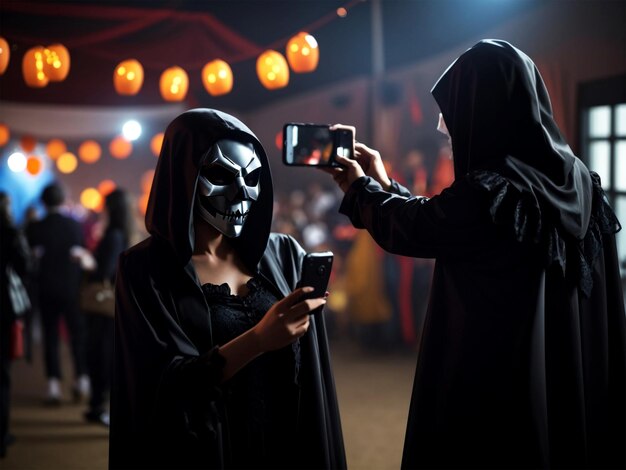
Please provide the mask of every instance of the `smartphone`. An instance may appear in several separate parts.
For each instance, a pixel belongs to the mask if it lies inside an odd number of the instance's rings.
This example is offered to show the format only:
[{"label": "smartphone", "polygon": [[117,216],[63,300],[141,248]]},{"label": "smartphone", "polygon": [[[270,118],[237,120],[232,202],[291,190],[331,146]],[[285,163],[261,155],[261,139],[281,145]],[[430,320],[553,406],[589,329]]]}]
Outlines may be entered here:
[{"label": "smartphone", "polygon": [[[324,297],[327,290],[329,280],[332,268],[333,258],[333,252],[329,252],[309,253],[305,255],[302,266],[300,282],[297,285],[301,287],[310,286],[314,288],[313,292],[303,295],[302,300],[310,298],[315,298]],[[318,313],[316,311],[312,313]]]},{"label": "smartphone", "polygon": [[330,126],[325,124],[291,123],[286,123],[283,128],[283,161],[286,166],[338,166],[334,157],[338,154],[347,158],[353,158],[353,146],[354,138],[352,130],[342,129],[330,130]]}]

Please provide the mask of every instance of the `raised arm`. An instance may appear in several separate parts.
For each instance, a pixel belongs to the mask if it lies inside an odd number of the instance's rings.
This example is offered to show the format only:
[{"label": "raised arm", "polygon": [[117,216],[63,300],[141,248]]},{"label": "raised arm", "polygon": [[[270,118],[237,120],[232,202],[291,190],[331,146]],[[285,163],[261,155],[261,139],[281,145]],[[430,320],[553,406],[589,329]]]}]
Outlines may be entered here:
[{"label": "raised arm", "polygon": [[395,194],[386,190],[374,178],[366,176],[358,161],[338,157],[337,161],[342,164],[343,168],[333,170],[333,178],[346,193],[339,212],[348,216],[355,227],[367,229],[378,244],[387,251],[401,255],[428,258],[466,256],[486,245],[494,237],[495,229],[491,223],[486,203],[481,193],[473,189],[468,181],[461,179],[432,199],[416,196],[407,197],[408,192],[398,185]]}]

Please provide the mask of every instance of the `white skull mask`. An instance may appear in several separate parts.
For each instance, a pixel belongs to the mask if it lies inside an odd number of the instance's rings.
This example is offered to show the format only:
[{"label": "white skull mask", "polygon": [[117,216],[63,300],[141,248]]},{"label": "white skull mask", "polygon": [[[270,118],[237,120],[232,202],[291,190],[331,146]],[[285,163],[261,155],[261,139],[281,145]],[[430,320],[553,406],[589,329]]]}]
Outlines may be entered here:
[{"label": "white skull mask", "polygon": [[200,171],[196,196],[196,205],[198,214],[211,225],[228,237],[239,237],[253,202],[258,199],[260,191],[260,182],[261,162],[256,154],[252,144],[246,144],[230,140],[220,140],[209,150],[206,160]]}]

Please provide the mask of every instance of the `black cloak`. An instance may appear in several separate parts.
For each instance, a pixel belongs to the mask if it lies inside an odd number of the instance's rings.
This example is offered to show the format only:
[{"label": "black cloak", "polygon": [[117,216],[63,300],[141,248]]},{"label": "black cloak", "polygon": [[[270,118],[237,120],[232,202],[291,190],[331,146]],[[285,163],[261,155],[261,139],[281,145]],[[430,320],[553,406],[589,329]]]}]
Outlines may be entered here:
[{"label": "black cloak", "polygon": [[[180,115],[168,126],[155,174],[146,216],[146,225],[152,236],[121,254],[116,283],[115,368],[111,407],[110,468],[227,468],[230,462],[229,427],[219,383],[223,361],[212,339],[211,315],[190,258],[194,242],[193,209],[198,174],[207,151],[218,140],[227,138],[252,143],[262,164],[260,197],[253,205],[240,237],[233,239],[245,264],[267,280],[280,298],[292,291],[298,282],[304,250],[291,237],[270,233],[273,200],[271,174],[266,154],[254,134],[239,120],[227,114],[212,109],[194,109]],[[345,468],[346,462],[323,315],[312,316],[309,330],[300,340],[300,367],[293,375],[300,387],[298,426],[292,430],[301,444],[299,461],[293,463],[293,468]]]},{"label": "black cloak", "polygon": [[555,467],[624,468],[626,439],[626,323],[614,234],[621,228],[601,188],[599,177],[574,156],[555,124],[547,92],[535,65],[526,55],[504,41],[483,40],[460,56],[439,79],[432,92],[440,107],[451,136],[456,180],[439,195],[430,199],[413,196],[394,181],[388,193],[370,178],[359,178],[347,192],[340,209],[358,227],[365,227],[383,248],[398,255],[437,258],[414,383],[403,456],[403,468],[524,468]]}]

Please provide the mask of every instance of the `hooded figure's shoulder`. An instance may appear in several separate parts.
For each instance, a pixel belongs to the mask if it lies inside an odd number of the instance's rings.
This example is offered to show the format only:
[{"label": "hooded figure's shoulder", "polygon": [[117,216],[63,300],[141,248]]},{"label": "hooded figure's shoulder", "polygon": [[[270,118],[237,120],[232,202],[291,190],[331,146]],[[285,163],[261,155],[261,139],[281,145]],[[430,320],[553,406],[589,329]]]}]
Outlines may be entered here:
[{"label": "hooded figure's shoulder", "polygon": [[120,256],[120,265],[124,264],[125,268],[128,265],[134,265],[143,261],[147,260],[149,252],[149,248],[152,241],[152,237],[148,237],[123,251]]},{"label": "hooded figure's shoulder", "polygon": [[123,274],[126,279],[138,280],[140,278],[146,279],[153,276],[155,268],[159,271],[168,271],[167,266],[173,264],[173,258],[172,254],[168,253],[168,248],[164,243],[160,243],[153,237],[151,236],[132,246],[121,253],[119,259],[119,271]]},{"label": "hooded figure's shoulder", "polygon": [[267,246],[265,252],[265,256],[273,257],[284,262],[295,262],[299,264],[306,252],[293,236],[280,233],[272,232],[269,236]]},{"label": "hooded figure's shoulder", "polygon": [[270,279],[271,279],[284,295],[286,295],[295,288],[300,278],[300,274],[302,261],[306,252],[292,236],[284,234],[271,232],[269,236],[266,248],[259,264],[259,270]]}]

